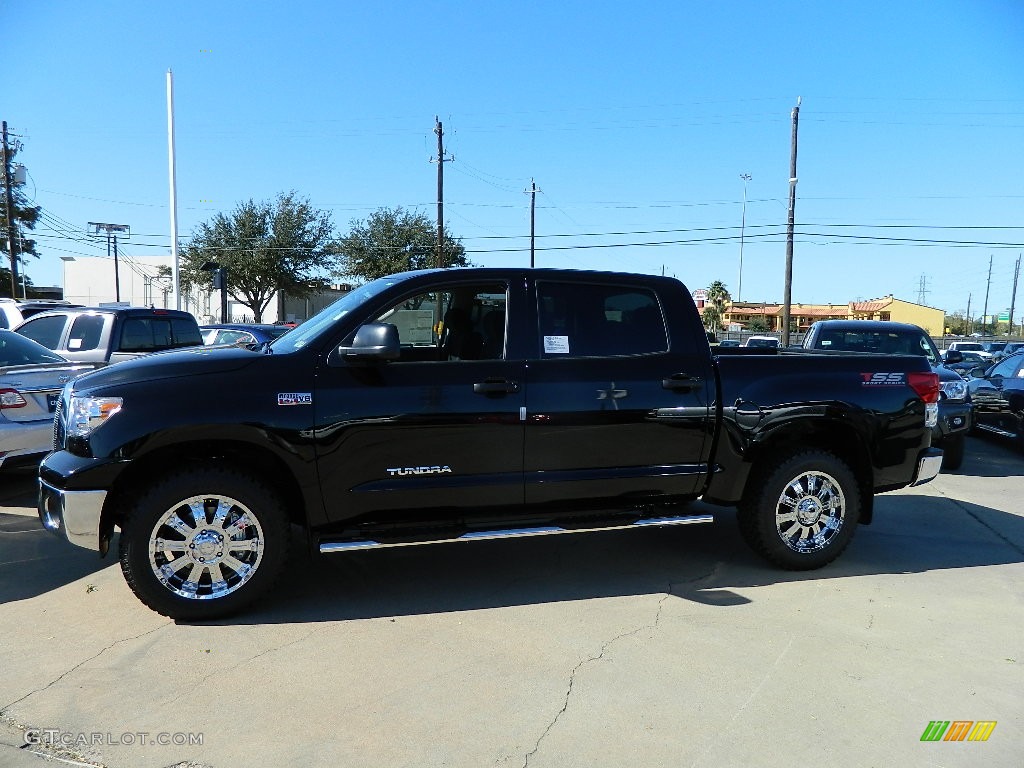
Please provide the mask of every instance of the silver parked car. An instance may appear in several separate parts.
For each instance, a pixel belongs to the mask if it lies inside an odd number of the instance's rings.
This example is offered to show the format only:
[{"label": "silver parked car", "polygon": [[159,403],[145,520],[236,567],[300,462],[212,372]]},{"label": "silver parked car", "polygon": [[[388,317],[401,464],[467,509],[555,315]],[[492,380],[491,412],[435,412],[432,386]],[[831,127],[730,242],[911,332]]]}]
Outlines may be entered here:
[{"label": "silver parked car", "polygon": [[65,382],[96,368],[91,364],[75,364],[31,340],[11,331],[0,329],[0,467],[29,464],[37,461],[52,448],[54,412]]}]

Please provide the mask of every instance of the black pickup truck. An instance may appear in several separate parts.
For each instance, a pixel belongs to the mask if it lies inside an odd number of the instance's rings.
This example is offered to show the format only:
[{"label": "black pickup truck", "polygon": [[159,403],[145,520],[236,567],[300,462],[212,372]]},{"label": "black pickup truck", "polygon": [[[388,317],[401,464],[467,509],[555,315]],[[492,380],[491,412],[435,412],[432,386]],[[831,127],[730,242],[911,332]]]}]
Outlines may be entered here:
[{"label": "black pickup truck", "polygon": [[685,504],[699,497],[712,504],[737,507],[742,534],[756,551],[783,569],[813,569],[829,563],[848,545],[857,525],[871,522],[874,494],[928,481],[938,473],[942,454],[929,444],[939,393],[938,379],[923,357],[789,354],[773,350],[713,356],[689,291],[676,279],[644,275],[547,270],[473,268],[401,273],[359,287],[313,318],[260,350],[207,347],[160,353],[88,374],[65,387],[55,420],[55,449],[40,465],[39,513],[43,525],[76,544],[106,553],[116,525],[120,527],[119,554],[125,578],[142,601],[161,614],[184,620],[208,619],[237,610],[270,587],[286,561],[290,524],[301,525],[316,552],[710,521],[710,516]]}]

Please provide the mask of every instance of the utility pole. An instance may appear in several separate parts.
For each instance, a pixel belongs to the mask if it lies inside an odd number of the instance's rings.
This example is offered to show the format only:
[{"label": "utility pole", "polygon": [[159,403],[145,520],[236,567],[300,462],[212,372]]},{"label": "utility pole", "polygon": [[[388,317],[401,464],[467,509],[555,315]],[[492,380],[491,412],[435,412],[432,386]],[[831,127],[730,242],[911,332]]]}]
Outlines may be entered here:
[{"label": "utility pole", "polygon": [[126,237],[130,237],[130,229],[129,225],[121,224],[114,224],[94,222],[88,222],[88,226],[92,229],[90,233],[95,236],[103,232],[105,233],[107,242],[107,254],[109,259],[111,252],[111,245],[113,245],[114,268],[115,274],[115,300],[120,303],[120,293],[119,270],[117,243],[117,233],[125,233]]},{"label": "utility pole", "polygon": [[1014,325],[1015,297],[1016,299],[1017,286],[1021,263],[1021,257],[1019,253],[1016,264],[1011,299],[1011,303],[1009,311],[1009,323],[1008,325],[1010,334],[1012,334]]},{"label": "utility pole", "polygon": [[745,212],[747,201],[747,183],[753,178],[749,173],[744,173],[739,176],[744,183],[743,188],[743,203],[741,217],[741,234],[739,256],[739,265],[737,294],[736,301],[739,302],[742,300],[742,280],[743,258],[745,227]]},{"label": "utility pole", "polygon": [[972,294],[969,293],[969,298],[967,303],[966,320],[966,334],[968,335],[972,332],[972,328],[971,305]]},{"label": "utility pole", "polygon": [[927,276],[923,274],[919,278],[918,300],[918,304],[925,305],[926,299],[926,295],[930,292],[927,288]]},{"label": "utility pole", "polygon": [[15,240],[14,209],[11,172],[10,164],[11,156],[9,145],[7,121],[2,121],[2,154],[5,195],[5,210],[7,229],[7,239],[11,268],[11,298],[17,298],[18,268]]},{"label": "utility pole", "polygon": [[789,179],[789,198],[784,291],[783,322],[781,341],[783,347],[789,346],[792,284],[793,253],[794,239],[796,186],[797,182],[797,148],[799,112],[802,98],[798,97],[796,105],[792,111],[790,178]]},{"label": "utility pole", "polygon": [[447,266],[444,262],[443,202],[443,166],[445,162],[453,161],[454,157],[445,157],[443,145],[443,126],[436,115],[434,132],[437,136],[437,216],[437,245],[436,264],[439,269]]},{"label": "utility pole", "polygon": [[535,268],[535,205],[536,193],[542,190],[538,190],[533,179],[531,179],[531,188],[523,193],[531,195],[530,214],[530,267]]},{"label": "utility pole", "polygon": [[991,282],[992,261],[993,257],[990,254],[990,263],[988,273],[988,279],[986,287],[985,301],[983,311],[982,321],[983,331],[984,333],[987,324],[989,293]]}]

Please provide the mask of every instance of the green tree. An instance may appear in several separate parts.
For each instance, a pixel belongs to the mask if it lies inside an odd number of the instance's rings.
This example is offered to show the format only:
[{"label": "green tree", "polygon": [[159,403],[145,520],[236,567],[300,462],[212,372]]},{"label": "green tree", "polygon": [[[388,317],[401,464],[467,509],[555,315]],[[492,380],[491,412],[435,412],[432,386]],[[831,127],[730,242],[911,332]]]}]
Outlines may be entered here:
[{"label": "green tree", "polygon": [[207,222],[200,224],[190,242],[183,248],[179,279],[186,290],[197,287],[212,291],[213,273],[202,267],[212,261],[228,270],[227,291],[236,301],[252,310],[256,322],[261,322],[263,313],[276,292],[282,292],[297,298],[307,297],[330,286],[330,275],[337,269],[337,251],[333,224],[328,213],[314,209],[309,202],[290,190],[271,201],[241,203],[228,215],[219,213]]},{"label": "green tree", "polygon": [[764,333],[770,331],[770,323],[762,316],[755,316],[749,321],[747,329],[753,333]]},{"label": "green tree", "polygon": [[[24,189],[24,182],[19,183],[14,178],[16,174],[12,173],[11,193],[13,205],[12,212],[16,233],[15,251],[21,258],[19,277],[24,268],[24,256],[40,257],[36,249],[36,241],[25,236],[25,231],[34,229],[41,213],[41,206],[32,205]],[[10,246],[8,242],[8,227],[6,207],[6,188],[4,184],[4,176],[0,172],[0,246],[3,252],[3,262],[8,268],[0,286],[0,295],[9,296],[12,284],[10,272],[11,259]],[[20,141],[15,140],[10,143],[9,157],[13,159],[21,149]],[[17,290],[20,296],[21,287],[19,283]]]},{"label": "green tree", "polygon": [[722,281],[715,281],[707,288],[708,296],[702,313],[702,317],[705,327],[709,330],[716,331],[721,330],[726,308],[732,298]]},{"label": "green tree", "polygon": [[[349,234],[338,241],[341,263],[341,274],[366,281],[404,271],[436,267],[436,224],[423,213],[407,211],[401,207],[385,208],[373,212],[364,220],[353,220]],[[449,235],[446,229],[444,244],[444,267],[469,266],[461,240]]]},{"label": "green tree", "polygon": [[962,311],[958,311],[946,316],[945,321],[945,327],[948,328],[948,332],[957,335],[967,335],[970,331],[968,330],[970,323],[966,317],[966,313]]},{"label": "green tree", "polygon": [[[36,291],[31,278],[26,275],[23,270],[19,272],[19,279],[16,298],[22,298],[22,281],[24,281],[25,289],[25,297],[29,299],[40,298]],[[0,266],[0,297],[11,297],[11,288],[12,282],[10,269],[6,266]],[[49,295],[44,296],[49,298]]]}]

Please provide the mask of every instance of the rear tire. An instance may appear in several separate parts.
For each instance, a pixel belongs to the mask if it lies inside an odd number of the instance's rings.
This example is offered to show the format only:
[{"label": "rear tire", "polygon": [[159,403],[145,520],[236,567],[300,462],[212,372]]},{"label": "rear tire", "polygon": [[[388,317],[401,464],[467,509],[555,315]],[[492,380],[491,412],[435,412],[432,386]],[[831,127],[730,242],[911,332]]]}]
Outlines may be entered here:
[{"label": "rear tire", "polygon": [[754,551],[777,566],[790,570],[809,570],[822,567],[837,558],[851,541],[860,516],[861,504],[860,491],[853,472],[848,465],[836,456],[825,451],[809,450],[780,460],[753,474],[749,480],[747,490],[738,510],[738,520],[742,535]]},{"label": "rear tire", "polygon": [[119,548],[121,569],[131,590],[151,609],[172,619],[190,621],[215,619],[233,613],[263,594],[273,585],[287,560],[290,526],[284,506],[275,490],[248,473],[228,467],[179,469],[148,488],[135,500],[123,522]]},{"label": "rear tire", "polygon": [[965,438],[962,434],[955,437],[944,440],[940,446],[943,451],[943,456],[941,468],[944,471],[954,471],[960,468],[963,461],[965,450]]}]

